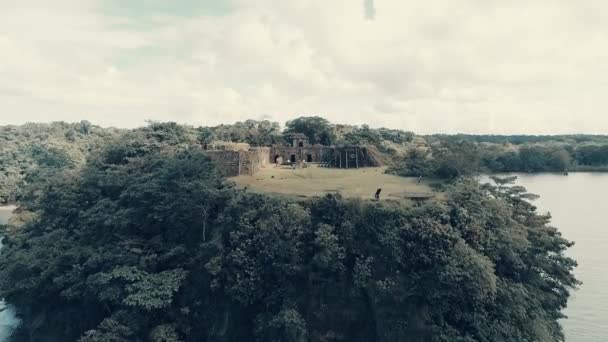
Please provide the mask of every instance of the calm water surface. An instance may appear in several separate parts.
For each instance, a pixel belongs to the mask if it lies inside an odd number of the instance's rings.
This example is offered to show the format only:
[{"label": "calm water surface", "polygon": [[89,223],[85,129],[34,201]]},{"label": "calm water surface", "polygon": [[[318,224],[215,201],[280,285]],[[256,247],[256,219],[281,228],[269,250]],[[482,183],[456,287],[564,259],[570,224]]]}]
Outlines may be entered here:
[{"label": "calm water surface", "polygon": [[608,194],[608,174],[572,173],[568,176],[549,174],[531,175],[525,174],[519,175],[518,184],[527,188],[529,192],[542,196],[535,203],[541,212],[550,212],[553,216],[552,225],[558,227],[564,237],[577,243],[567,253],[577,260],[580,266],[574,272],[583,283],[578,290],[574,292],[564,313],[570,317],[562,322],[568,342],[597,342],[608,341],[608,223],[608,202],[605,198]]},{"label": "calm water surface", "polygon": [[[575,272],[577,276],[583,283],[579,290],[575,291],[565,312],[570,317],[562,321],[568,342],[597,342],[608,341],[608,224],[608,202],[605,197],[608,193],[608,174],[574,173],[568,176],[548,174],[533,175],[519,174],[518,183],[532,192],[542,197],[534,202],[541,212],[550,212],[553,216],[552,224],[560,229],[564,237],[577,243],[567,253],[577,260],[579,265]],[[3,342],[10,331],[9,327],[17,322],[11,310],[0,312],[0,342]],[[12,211],[0,207],[0,223],[6,223]]]},{"label": "calm water surface", "polygon": [[[10,335],[12,330],[18,323],[18,321],[15,316],[14,312],[11,308],[7,308],[4,301],[0,300],[0,342],[7,340]],[[6,224],[8,220],[11,215],[13,208],[5,207],[0,207],[0,224]],[[0,250],[2,247],[2,242],[0,236]]]}]

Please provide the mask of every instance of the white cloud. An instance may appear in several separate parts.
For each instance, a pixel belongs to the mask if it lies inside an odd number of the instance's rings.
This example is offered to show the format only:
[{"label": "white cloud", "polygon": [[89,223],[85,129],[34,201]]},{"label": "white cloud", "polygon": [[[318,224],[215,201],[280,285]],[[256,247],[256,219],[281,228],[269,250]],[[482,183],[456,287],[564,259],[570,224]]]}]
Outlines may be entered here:
[{"label": "white cloud", "polygon": [[[143,124],[145,119],[173,120],[195,124],[214,124],[250,118],[268,118],[282,122],[299,115],[322,115],[335,122],[391,126],[425,132],[553,133],[574,132],[608,133],[608,116],[604,115],[608,74],[608,23],[600,15],[608,10],[608,3],[596,0],[575,3],[567,1],[440,1],[378,0],[362,2],[307,0],[231,0],[229,12],[210,15],[197,10],[191,15],[175,15],[185,10],[134,16],[133,9],[121,16],[118,9],[101,10],[108,0],[84,1],[0,0],[0,124],[40,121],[88,119],[99,124],[131,127]],[[374,20],[369,20],[372,7],[375,12]]]}]

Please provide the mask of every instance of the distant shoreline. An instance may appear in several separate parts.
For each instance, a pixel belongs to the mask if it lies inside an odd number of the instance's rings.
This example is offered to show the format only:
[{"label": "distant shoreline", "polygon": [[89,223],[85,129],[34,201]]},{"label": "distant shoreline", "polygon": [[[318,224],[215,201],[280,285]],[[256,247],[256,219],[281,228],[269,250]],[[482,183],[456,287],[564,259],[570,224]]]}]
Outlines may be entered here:
[{"label": "distant shoreline", "polygon": [[590,166],[578,166],[571,170],[567,170],[570,172],[583,173],[607,173],[608,171],[608,166],[596,166],[598,167]]},{"label": "distant shoreline", "polygon": [[[562,171],[536,171],[532,172],[518,171],[511,171],[509,172],[481,172],[480,175],[486,175],[490,176],[495,175],[509,175],[516,174],[537,175],[549,174],[558,175],[562,175],[565,173]],[[567,173],[572,174],[587,174],[585,173],[594,174],[604,174],[608,173],[608,169],[596,170],[583,170],[578,169],[574,170],[567,170]]]}]

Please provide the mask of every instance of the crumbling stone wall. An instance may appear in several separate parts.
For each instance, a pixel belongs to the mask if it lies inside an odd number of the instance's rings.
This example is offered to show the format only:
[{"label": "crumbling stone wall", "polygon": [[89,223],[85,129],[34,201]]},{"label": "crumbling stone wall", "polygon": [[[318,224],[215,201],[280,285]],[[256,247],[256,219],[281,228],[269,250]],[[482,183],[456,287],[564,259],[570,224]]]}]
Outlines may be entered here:
[{"label": "crumbling stone wall", "polygon": [[262,168],[274,163],[277,157],[281,157],[284,163],[289,163],[293,155],[296,162],[303,161],[322,164],[320,166],[342,168],[352,168],[367,167],[387,165],[386,157],[375,148],[367,146],[344,146],[340,147],[330,146],[314,146],[300,147],[274,146],[272,147],[262,147],[250,148],[247,150],[214,150],[205,152],[215,163],[217,167],[224,176],[231,177],[242,175],[254,175]]},{"label": "crumbling stone wall", "polygon": [[270,162],[275,163],[277,156],[281,157],[285,163],[289,163],[291,159],[291,156],[295,156],[295,162],[306,161],[306,162],[319,163],[325,160],[327,156],[331,155],[331,147],[323,146],[291,147],[293,146],[273,146],[270,152]]},{"label": "crumbling stone wall", "polygon": [[277,157],[281,157],[284,163],[289,163],[294,155],[296,163],[302,161],[317,163],[321,163],[326,166],[341,168],[352,168],[361,167],[380,166],[383,164],[377,160],[376,156],[379,152],[373,154],[369,147],[363,146],[344,146],[340,147],[332,146],[313,146],[303,147],[273,146],[270,152],[270,162],[275,163]]},{"label": "crumbling stone wall", "polygon": [[240,160],[241,166],[240,175],[253,175],[259,171],[260,169],[265,167],[269,164],[270,154],[270,148],[266,147],[259,147],[257,148],[252,148],[247,151],[240,151]]},{"label": "crumbling stone wall", "polygon": [[206,151],[205,154],[211,158],[220,172],[227,177],[232,177],[242,175],[253,175],[259,171],[259,169],[268,165],[270,148],[252,148],[252,149],[243,151],[243,150],[232,151],[228,150]]},{"label": "crumbling stone wall", "polygon": [[217,151],[206,151],[205,154],[213,161],[217,168],[224,176],[228,177],[239,176],[239,155],[240,151],[231,151],[219,150]]}]

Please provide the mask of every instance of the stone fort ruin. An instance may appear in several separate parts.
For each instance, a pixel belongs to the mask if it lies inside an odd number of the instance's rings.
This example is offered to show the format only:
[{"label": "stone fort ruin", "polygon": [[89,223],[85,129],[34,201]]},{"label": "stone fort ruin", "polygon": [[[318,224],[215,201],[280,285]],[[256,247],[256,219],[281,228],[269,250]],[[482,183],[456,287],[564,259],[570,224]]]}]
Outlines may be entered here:
[{"label": "stone fort ruin", "polygon": [[221,172],[228,177],[244,175],[253,175],[263,168],[271,164],[294,165],[301,165],[311,163],[317,164],[322,167],[345,168],[355,168],[381,166],[386,164],[387,158],[373,146],[333,146],[311,145],[307,136],[301,133],[295,133],[287,136],[290,144],[279,144],[266,147],[250,147],[246,144],[221,144],[209,147],[205,144],[205,153],[214,161]]}]

